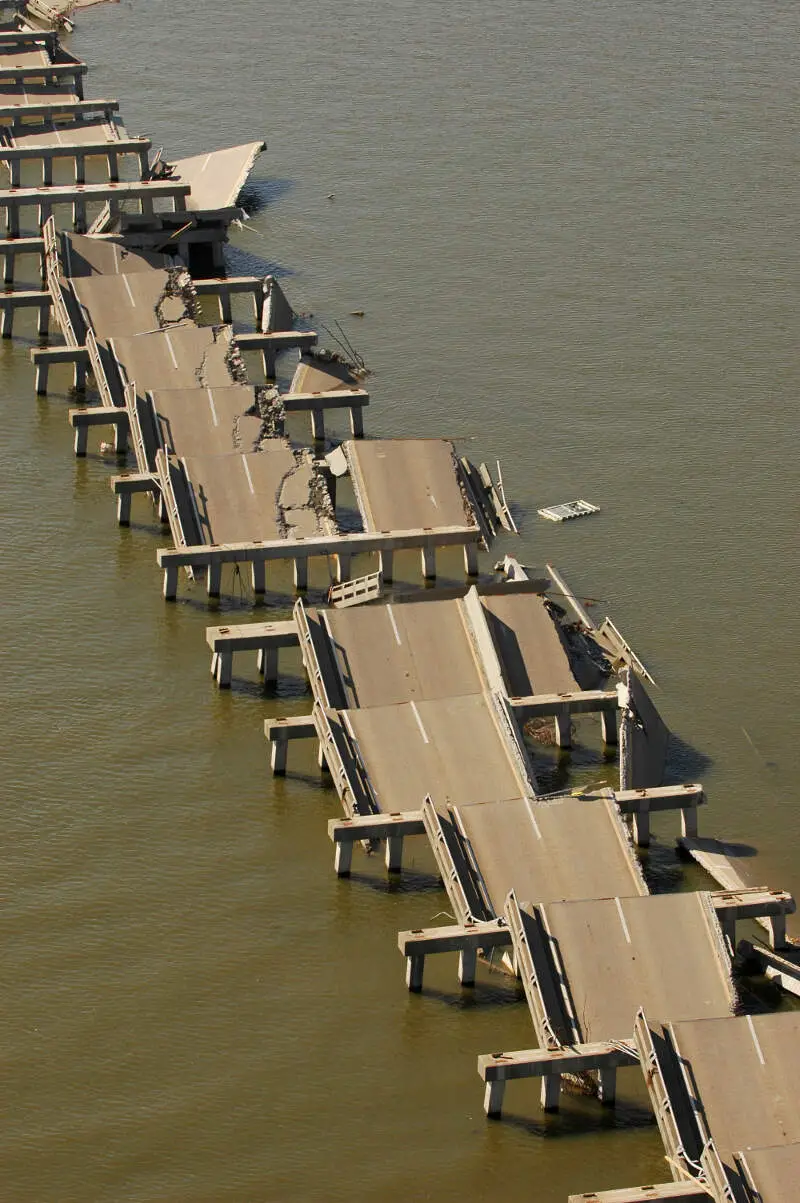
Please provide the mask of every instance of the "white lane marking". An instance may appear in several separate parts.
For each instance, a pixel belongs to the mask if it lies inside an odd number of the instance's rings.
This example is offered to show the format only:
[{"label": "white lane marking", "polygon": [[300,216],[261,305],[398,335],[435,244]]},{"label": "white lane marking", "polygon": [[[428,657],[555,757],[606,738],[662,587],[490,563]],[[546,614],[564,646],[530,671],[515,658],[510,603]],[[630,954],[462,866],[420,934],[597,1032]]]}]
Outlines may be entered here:
[{"label": "white lane marking", "polygon": [[393,612],[391,604],[387,604],[386,609],[389,619],[393,629],[396,641],[398,646],[402,646],[402,642]]},{"label": "white lane marking", "polygon": [[435,508],[438,508],[438,505],[434,495],[431,492],[429,495],[432,503]]},{"label": "white lane marking", "polygon": [[626,941],[630,944],[632,943],[631,938],[619,897],[618,896],[615,900],[622,928]]},{"label": "white lane marking", "polygon": [[214,426],[216,427],[219,425],[218,416],[214,406],[213,395],[211,388],[206,389]]},{"label": "white lane marking", "polygon": [[525,802],[537,839],[542,840],[542,835],[534,813],[534,809],[530,799],[526,797]]},{"label": "white lane marking", "polygon": [[170,338],[169,334],[165,332],[165,339],[175,370],[178,370],[178,364]]},{"label": "white lane marking", "polygon": [[415,703],[412,699],[410,704],[423,739],[426,744],[430,742]]},{"label": "white lane marking", "polygon": [[211,160],[213,154],[209,153],[206,158],[200,170],[200,175],[206,170]]},{"label": "white lane marking", "polygon": [[136,307],[136,302],[130,287],[127,274],[123,274],[122,276],[125,288],[129,297],[132,307]]},{"label": "white lane marking", "polygon": [[246,457],[243,453],[241,457],[247,479],[251,493],[255,496],[255,492]]},{"label": "white lane marking", "polygon": [[765,1064],[765,1059],[753,1023],[752,1018],[749,1014],[746,1018],[750,1031],[753,1043],[760,1062],[764,1066]]}]

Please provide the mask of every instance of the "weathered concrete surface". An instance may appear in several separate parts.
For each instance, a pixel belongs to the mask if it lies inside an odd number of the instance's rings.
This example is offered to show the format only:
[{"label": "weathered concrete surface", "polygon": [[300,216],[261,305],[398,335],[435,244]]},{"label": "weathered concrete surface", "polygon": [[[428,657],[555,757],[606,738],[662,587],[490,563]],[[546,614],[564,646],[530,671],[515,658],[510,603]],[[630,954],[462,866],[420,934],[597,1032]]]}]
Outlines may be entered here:
[{"label": "weathered concrete surface", "polygon": [[477,861],[496,914],[501,916],[507,895],[512,888],[520,899],[542,903],[555,901],[646,894],[646,887],[616,806],[610,798],[595,802],[568,798],[539,803],[522,798],[503,801],[466,804],[454,808],[458,826],[462,830]]},{"label": "weathered concrete surface", "polygon": [[179,160],[174,163],[175,172],[171,178],[190,184],[191,193],[186,202],[186,210],[193,211],[226,209],[233,206],[259,155],[265,147],[264,142],[255,142]]},{"label": "weathered concrete surface", "polygon": [[627,688],[628,704],[622,711],[620,725],[620,783],[622,789],[634,789],[658,786],[663,783],[669,739],[669,732],[638,676],[630,669],[623,669],[619,677]]},{"label": "weathered concrete surface", "polygon": [[111,351],[123,368],[128,380],[134,380],[140,393],[150,389],[181,389],[226,386],[237,381],[231,365],[232,335],[229,326],[199,327],[186,323],[176,327],[131,337],[113,337],[109,342]]},{"label": "weathered concrete surface", "polygon": [[30,125],[16,127],[13,132],[13,145],[20,147],[30,147],[60,145],[79,147],[83,145],[107,142],[111,150],[114,143],[129,138],[122,123],[112,123],[99,118],[93,120],[66,120],[56,123],[48,121]]},{"label": "weathered concrete surface", "polygon": [[397,530],[452,525],[475,526],[475,519],[462,494],[457,475],[453,445],[449,440],[429,439],[391,439],[387,440],[352,440],[343,444],[365,529],[373,531]]},{"label": "weathered concrete surface", "polygon": [[497,727],[489,703],[482,696],[469,696],[347,711],[342,719],[351,729],[383,812],[417,811],[428,793],[438,807],[460,802],[518,797],[526,792],[526,786]]},{"label": "weathered concrete surface", "polygon": [[184,457],[185,468],[193,490],[205,542],[211,544],[301,537],[331,533],[330,523],[317,509],[314,485],[316,479],[310,452],[292,450],[287,440],[269,440],[259,453]]},{"label": "weathered concrete surface", "polygon": [[330,632],[341,679],[344,684],[347,707],[371,707],[481,693],[485,685],[464,625],[460,600],[376,605],[361,609],[325,611],[324,620]]},{"label": "weathered concrete surface", "polygon": [[73,279],[97,275],[108,276],[133,273],[149,272],[155,269],[166,270],[173,265],[168,256],[132,250],[109,239],[99,239],[63,230],[60,234],[62,270],[65,276]]},{"label": "weathered concrete surface", "polygon": [[564,642],[543,598],[534,593],[511,592],[481,597],[491,633],[501,661],[508,691],[511,696],[572,692],[580,689],[572,672]]},{"label": "weathered concrete surface", "polygon": [[737,1150],[800,1142],[800,1089],[800,1012],[779,1013],[671,1023],[678,1051],[691,1068],[691,1075],[710,1131],[723,1162],[730,1167]]},{"label": "weathered concrete surface", "polygon": [[308,393],[340,390],[344,387],[353,388],[359,387],[359,381],[346,364],[335,359],[330,359],[306,353],[302,355],[294,374],[289,391],[293,393]]},{"label": "weathered concrete surface", "polygon": [[205,456],[254,451],[260,439],[262,424],[260,417],[248,413],[254,404],[255,390],[244,384],[210,389],[159,390],[151,394],[152,406],[147,398],[138,398],[138,409],[143,438],[148,455],[148,468],[154,467],[156,450],[162,446],[171,454],[186,456]]},{"label": "weathered concrete surface", "polygon": [[741,1154],[741,1159],[755,1186],[760,1203],[796,1203],[800,1196],[800,1144],[789,1145],[766,1148],[749,1148]]},{"label": "weathered concrete surface", "polygon": [[184,270],[154,270],[110,275],[87,276],[72,280],[72,291],[83,312],[85,324],[93,329],[99,341],[118,336],[128,337],[158,330],[184,320],[193,321],[195,299],[190,276]]},{"label": "weathered concrete surface", "polygon": [[729,1015],[736,1000],[719,928],[706,895],[696,893],[556,902],[534,909],[537,919],[521,909],[521,916],[540,976],[552,975],[540,923],[544,920],[562,960],[581,1040],[594,1041],[630,1038],[638,1009],[675,1020]]}]

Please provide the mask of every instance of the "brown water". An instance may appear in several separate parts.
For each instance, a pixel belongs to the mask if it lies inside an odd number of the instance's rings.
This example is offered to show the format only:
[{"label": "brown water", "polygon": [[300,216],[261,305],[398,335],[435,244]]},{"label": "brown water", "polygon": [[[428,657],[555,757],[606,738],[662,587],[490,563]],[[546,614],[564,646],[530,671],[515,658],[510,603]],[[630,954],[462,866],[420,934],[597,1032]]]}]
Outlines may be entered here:
[{"label": "brown water", "polygon": [[[172,157],[265,136],[270,146],[247,193],[253,220],[233,239],[232,268],[278,271],[295,306],[345,326],[373,367],[370,433],[456,436],[466,454],[500,457],[524,534],[500,545],[536,567],[551,559],[617,622],[660,680],[657,701],[678,737],[671,774],[705,781],[710,800],[701,829],[758,846],[752,880],[800,889],[797,708],[797,278],[800,12],[794,3],[741,0],[706,7],[677,0],[509,0],[503,4],[301,0],[285,7],[240,0],[221,5],[143,0],[83,12],[72,46],[90,63],[92,95],[119,95],[129,130],[149,133]],[[1,1196],[10,1203],[292,1203],[311,1200],[564,1200],[567,1193],[670,1177],[634,1076],[615,1114],[577,1099],[545,1118],[530,1084],[510,1088],[505,1122],[484,1122],[476,1054],[534,1042],[526,1007],[504,978],[484,975],[473,996],[457,991],[449,958],[430,964],[422,997],[407,995],[395,932],[434,921],[448,906],[420,844],[409,849],[412,870],[396,885],[362,859],[352,882],[335,880],[325,822],[338,813],[334,791],[321,783],[309,748],[291,747],[291,777],[271,780],[260,724],[267,715],[308,709],[298,658],[275,698],[261,698],[253,671],[227,695],[211,687],[203,630],[213,616],[198,593],[163,604],[149,512],[138,507],[130,531],[116,529],[106,459],[73,460],[64,396],[35,401],[27,352],[34,324],[27,316],[0,350],[5,422],[0,467],[5,536],[3,733],[5,902]],[[578,496],[601,505],[598,516],[557,528],[536,518],[536,507]],[[677,882],[668,817],[651,858],[662,884]],[[217,612],[246,617],[249,607],[230,593]]]}]

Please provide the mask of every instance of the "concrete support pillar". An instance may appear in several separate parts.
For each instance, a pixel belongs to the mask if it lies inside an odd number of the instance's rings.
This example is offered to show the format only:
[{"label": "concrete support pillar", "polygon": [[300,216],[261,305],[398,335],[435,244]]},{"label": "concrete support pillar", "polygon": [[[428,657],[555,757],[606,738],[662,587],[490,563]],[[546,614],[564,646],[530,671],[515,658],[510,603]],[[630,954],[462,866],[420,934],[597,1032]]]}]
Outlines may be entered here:
[{"label": "concrete support pillar", "polygon": [[10,339],[13,335],[13,329],[14,309],[12,304],[7,302],[3,305],[2,314],[2,323],[0,326],[0,336],[4,339]]},{"label": "concrete support pillar", "polygon": [[232,677],[233,651],[225,650],[217,653],[216,679],[219,688],[224,689],[231,687]]},{"label": "concrete support pillar", "polygon": [[504,1080],[486,1081],[484,1096],[484,1110],[487,1117],[497,1118],[501,1116],[506,1084]]},{"label": "concrete support pillar", "polygon": [[461,985],[465,987],[472,987],[475,983],[477,968],[477,948],[463,948],[459,954],[458,979]]},{"label": "concrete support pillar", "polygon": [[363,411],[361,406],[353,406],[350,410],[351,432],[354,438],[362,438],[364,433],[363,418]]},{"label": "concrete support pillar", "polygon": [[173,564],[168,564],[164,569],[163,594],[165,600],[170,601],[176,600],[177,595],[178,567]]},{"label": "concrete support pillar", "polygon": [[86,181],[86,156],[80,153],[76,153],[75,158],[75,181],[77,185],[83,185]]},{"label": "concrete support pillar", "polygon": [[393,575],[394,553],[392,550],[379,551],[379,569],[382,574],[384,583],[391,584],[393,580]]},{"label": "concrete support pillar", "polygon": [[233,319],[232,314],[232,300],[229,290],[222,288],[218,294],[220,314],[222,322],[228,324],[232,324]]},{"label": "concrete support pillar", "polygon": [[308,557],[299,557],[294,559],[294,585],[296,592],[308,589]]},{"label": "concrete support pillar", "polygon": [[617,1070],[615,1066],[598,1070],[598,1076],[599,1088],[598,1092],[601,1103],[605,1106],[614,1106],[616,1096]]},{"label": "concrete support pillar", "polygon": [[601,732],[604,745],[611,747],[618,745],[617,710],[605,710],[600,713],[601,725]]},{"label": "concrete support pillar", "polygon": [[13,285],[15,272],[15,256],[11,253],[5,252],[3,258],[3,283],[8,286]]},{"label": "concrete support pillar", "polygon": [[212,652],[210,672],[212,677],[216,680],[219,657],[218,653]]},{"label": "concrete support pillar", "polygon": [[119,158],[116,150],[109,150],[107,153],[108,173],[110,182],[119,182]]},{"label": "concrete support pillar", "polygon": [[221,587],[222,565],[220,561],[214,561],[209,564],[207,570],[207,593],[208,597],[215,598],[220,597]]},{"label": "concrete support pillar", "polygon": [[159,492],[156,499],[159,522],[163,525],[168,525],[169,519],[167,503],[163,493]]},{"label": "concrete support pillar", "polygon": [[322,442],[325,438],[325,425],[324,410],[320,409],[313,409],[310,411],[312,440]]},{"label": "concrete support pillar", "polygon": [[45,157],[43,160],[43,167],[42,178],[43,186],[53,186],[53,173],[54,161],[52,157]]},{"label": "concrete support pillar", "polygon": [[144,180],[147,176],[149,172],[149,154],[146,149],[142,149],[139,153],[139,174],[141,179]]},{"label": "concrete support pillar", "polygon": [[334,556],[336,567],[336,580],[338,584],[351,578],[351,562],[352,556],[348,553],[339,553]]},{"label": "concrete support pillar", "polygon": [[124,422],[116,422],[114,428],[115,433],[114,442],[114,450],[117,455],[123,455],[127,454],[128,446],[128,425]]},{"label": "concrete support pillar", "polygon": [[14,160],[9,164],[10,174],[10,186],[13,188],[18,188],[21,184],[21,160]]},{"label": "concrete support pillar", "polygon": [[477,577],[479,574],[478,559],[478,551],[477,544],[473,543],[469,543],[464,545],[464,558],[465,572],[468,577]]},{"label": "concrete support pillar", "polygon": [[696,806],[682,808],[681,815],[682,835],[685,837],[696,837],[698,833],[698,811]]},{"label": "concrete support pillar", "polygon": [[36,395],[46,395],[48,390],[49,368],[49,364],[45,362],[40,362],[35,365],[35,389]]},{"label": "concrete support pillar", "polygon": [[132,494],[127,492],[118,494],[117,499],[117,518],[119,526],[129,526],[130,522],[132,498]]},{"label": "concrete support pillar", "polygon": [[258,655],[257,666],[259,673],[263,675],[265,684],[275,683],[278,678],[278,649],[274,647],[266,647],[259,650]]},{"label": "concrete support pillar", "polygon": [[267,382],[274,382],[276,375],[276,369],[277,351],[270,349],[264,349],[262,353],[262,362],[265,380]]},{"label": "concrete support pillar", "polygon": [[87,366],[85,360],[80,359],[75,361],[73,368],[73,386],[76,391],[84,392],[86,387]]},{"label": "concrete support pillar", "polygon": [[549,1112],[553,1112],[559,1109],[561,1085],[561,1075],[557,1073],[547,1074],[542,1077],[541,1092],[541,1104],[544,1110]]},{"label": "concrete support pillar", "polygon": [[72,221],[75,232],[81,233],[85,233],[87,226],[87,216],[86,203],[85,198],[81,197],[75,199],[72,208]]},{"label": "concrete support pillar", "polygon": [[7,234],[9,238],[17,238],[20,234],[20,213],[19,206],[15,204],[6,204],[6,224]]},{"label": "concrete support pillar", "polygon": [[76,457],[86,457],[88,446],[88,427],[85,425],[78,425],[75,427],[74,442],[74,448]]},{"label": "concrete support pillar", "polygon": [[317,747],[317,761],[320,772],[324,775],[330,775],[330,770],[322,741],[319,741]]},{"label": "concrete support pillar", "polygon": [[252,584],[255,595],[263,595],[266,590],[266,564],[264,560],[255,560],[251,562]]},{"label": "concrete support pillar", "polygon": [[785,947],[787,942],[786,933],[786,915],[782,913],[768,918],[770,937],[770,944],[773,949],[778,950]]},{"label": "concrete support pillar", "polygon": [[571,736],[572,726],[571,715],[568,709],[566,709],[554,715],[555,738],[557,747],[564,749],[571,747]]},{"label": "concrete support pillar", "polygon": [[422,990],[424,971],[425,955],[411,955],[406,957],[406,983],[410,992],[419,992]]},{"label": "concrete support pillar", "polygon": [[350,876],[352,862],[353,848],[353,842],[348,841],[335,843],[335,850],[334,865],[337,876],[342,877]]},{"label": "concrete support pillar", "polygon": [[634,840],[638,847],[648,847],[650,843],[650,814],[649,809],[643,808],[633,814],[633,824]]},{"label": "concrete support pillar", "polygon": [[37,332],[40,338],[46,339],[49,333],[50,319],[50,300],[40,306],[38,312]]},{"label": "concrete support pillar", "polygon": [[284,740],[279,740],[272,743],[271,752],[271,764],[273,775],[282,776],[286,774],[287,760],[288,741]]},{"label": "concrete support pillar", "polygon": [[435,547],[423,547],[421,551],[422,575],[425,580],[434,580],[436,577],[436,551]]},{"label": "concrete support pillar", "polygon": [[394,873],[400,873],[402,868],[402,862],[403,846],[404,840],[402,835],[391,835],[387,837],[385,847],[385,863],[387,871]]}]

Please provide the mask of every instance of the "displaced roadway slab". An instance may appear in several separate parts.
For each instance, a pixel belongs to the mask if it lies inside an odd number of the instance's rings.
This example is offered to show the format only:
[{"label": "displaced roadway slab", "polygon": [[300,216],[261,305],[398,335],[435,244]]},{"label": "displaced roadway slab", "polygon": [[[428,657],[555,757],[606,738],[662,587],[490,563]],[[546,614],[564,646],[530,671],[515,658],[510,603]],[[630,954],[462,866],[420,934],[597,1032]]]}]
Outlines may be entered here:
[{"label": "displaced roadway slab", "polygon": [[315,356],[306,354],[301,356],[300,361],[296,369],[289,388],[289,393],[306,393],[338,391],[344,387],[351,388],[360,387],[360,383],[347,364],[334,359],[328,360]]},{"label": "displaced roadway slab", "polygon": [[62,231],[60,235],[62,267],[65,276],[75,278],[99,275],[111,276],[121,274],[148,272],[154,269],[167,269],[173,265],[168,256],[131,250],[109,239],[103,239]]},{"label": "displaced roadway slab", "polygon": [[262,419],[247,412],[255,405],[255,389],[246,385],[230,385],[226,387],[173,390],[159,390],[137,400],[140,427],[148,457],[148,469],[154,469],[156,451],[162,446],[170,454],[182,456],[205,456],[254,451],[260,439]]},{"label": "displaced roadway slab", "polygon": [[580,688],[572,672],[566,649],[556,623],[542,597],[532,593],[511,592],[480,597],[501,664],[510,696],[522,697],[537,694],[552,694],[574,692]]},{"label": "displaced roadway slab", "polygon": [[102,119],[88,120],[67,119],[59,122],[46,121],[37,125],[17,126],[13,132],[13,146],[20,148],[49,147],[55,145],[78,148],[83,145],[90,145],[106,142],[112,151],[115,142],[128,141],[128,135],[122,123],[112,123]]},{"label": "displaced roadway slab", "polygon": [[259,453],[184,457],[185,470],[191,483],[205,543],[212,544],[290,539],[332,532],[314,508],[311,486],[315,476],[310,451],[294,452],[286,439],[267,440]]},{"label": "displaced roadway slab", "polygon": [[347,458],[357,502],[361,511],[365,530],[374,531],[404,530],[440,526],[475,526],[475,517],[465,501],[459,485],[454,447],[450,441],[435,439],[390,439],[386,440],[351,440],[342,445]]},{"label": "displaced roadway slab", "polygon": [[359,608],[325,611],[320,617],[330,633],[348,708],[363,708],[481,693],[486,687],[464,624],[461,601],[453,599],[445,601],[376,605]]},{"label": "displaced roadway slab", "polygon": [[234,206],[240,193],[259,155],[265,148],[264,142],[254,142],[180,160],[173,164],[175,170],[171,178],[190,184],[191,192],[186,202],[187,211],[219,210]]},{"label": "displaced roadway slab", "polygon": [[452,803],[519,797],[530,789],[497,726],[490,699],[477,695],[345,711],[341,719],[354,737],[382,812],[418,811],[427,794],[440,809]]},{"label": "displaced roadway slab", "polygon": [[[530,948],[539,981],[554,980],[550,943],[557,949],[563,965],[579,1041],[588,1042],[630,1039],[638,1009],[677,1020],[701,1017],[728,1017],[736,1001],[721,933],[708,896],[699,892],[561,902],[531,908],[516,908]],[[564,1018],[554,1014],[553,1027],[565,1031]],[[517,907],[513,897],[506,907]],[[568,1030],[566,1043],[574,1038]]]},{"label": "displaced roadway slab", "polygon": [[777,1013],[670,1023],[679,1056],[689,1065],[692,1084],[697,1093],[705,1120],[722,1161],[729,1167],[733,1167],[733,1154],[739,1150],[800,1142],[800,1012]]},{"label": "displaced roadway slab", "polygon": [[158,388],[178,389],[227,386],[235,382],[229,364],[233,339],[230,327],[220,326],[198,327],[187,323],[172,328],[131,337],[115,337],[109,340],[110,350],[122,368],[126,380],[135,381],[139,393]]},{"label": "displaced roadway slab", "polygon": [[507,894],[513,889],[518,897],[538,903],[647,894],[647,889],[616,804],[610,799],[594,802],[571,798],[540,802],[522,798],[461,805],[452,808],[456,827],[464,835],[478,864],[495,915],[502,915]]},{"label": "displaced roadway slab", "polygon": [[759,1203],[797,1203],[800,1198],[800,1143],[767,1148],[749,1149],[740,1153],[739,1157],[757,1192],[756,1198]]},{"label": "displaced roadway slab", "polygon": [[83,312],[85,324],[92,328],[98,341],[118,336],[130,336],[148,333],[184,320],[192,321],[192,315],[186,299],[178,290],[181,281],[189,291],[189,297],[194,296],[189,273],[177,271],[151,270],[147,272],[127,273],[116,275],[85,277],[71,281],[73,293]]}]

